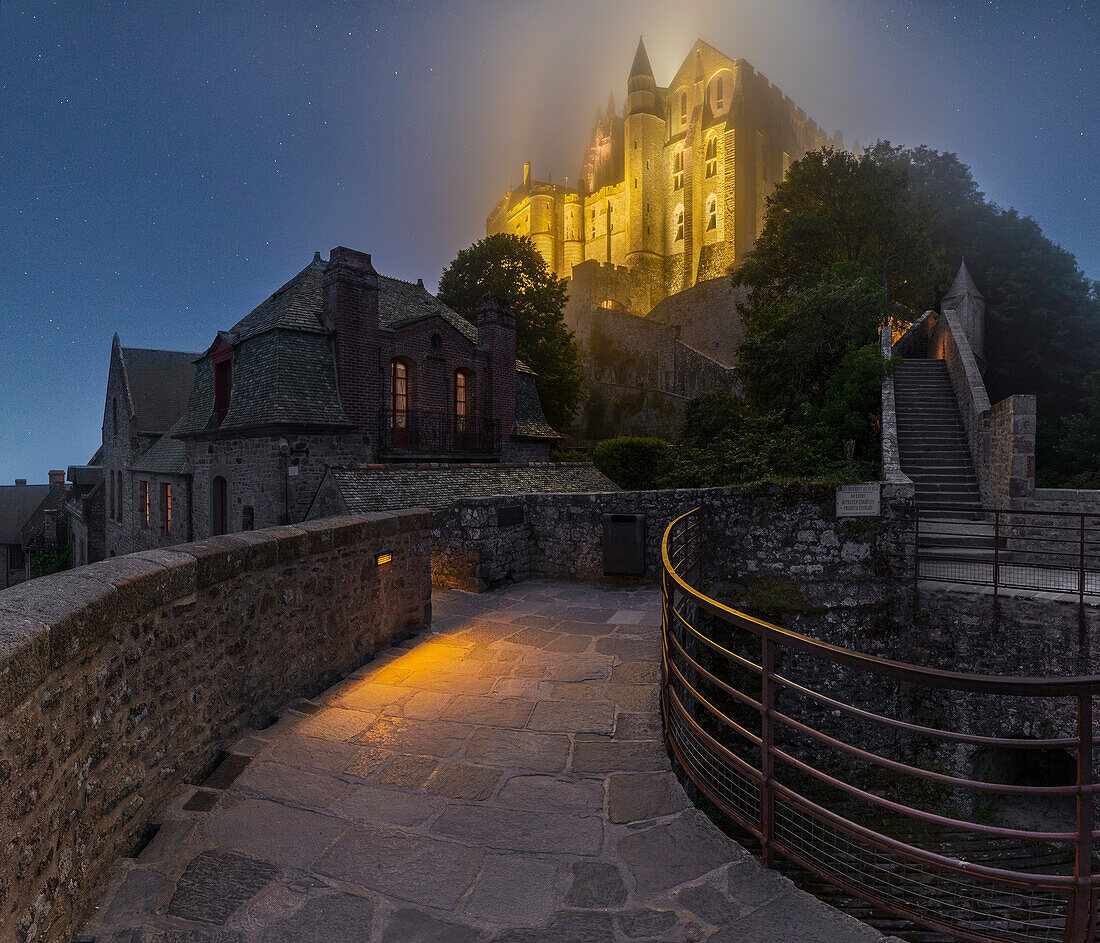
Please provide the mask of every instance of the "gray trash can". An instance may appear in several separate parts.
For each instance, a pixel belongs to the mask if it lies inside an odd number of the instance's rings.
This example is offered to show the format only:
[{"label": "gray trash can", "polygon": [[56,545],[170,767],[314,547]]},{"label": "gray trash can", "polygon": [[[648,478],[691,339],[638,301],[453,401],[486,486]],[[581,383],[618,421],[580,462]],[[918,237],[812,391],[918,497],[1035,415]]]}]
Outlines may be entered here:
[{"label": "gray trash can", "polygon": [[645,575],[645,517],[641,514],[631,513],[603,514],[603,571],[605,575]]}]

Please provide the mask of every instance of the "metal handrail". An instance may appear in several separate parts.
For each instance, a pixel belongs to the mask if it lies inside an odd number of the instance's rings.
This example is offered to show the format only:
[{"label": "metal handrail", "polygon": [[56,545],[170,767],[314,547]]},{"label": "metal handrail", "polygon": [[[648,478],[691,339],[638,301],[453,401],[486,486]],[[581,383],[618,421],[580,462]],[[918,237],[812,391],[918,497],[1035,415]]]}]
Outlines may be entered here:
[{"label": "metal handrail", "polygon": [[[1093,797],[1100,790],[1092,776],[1094,698],[1100,691],[1100,675],[1069,677],[1017,677],[942,670],[853,651],[788,630],[725,605],[696,588],[707,539],[699,507],[671,521],[662,539],[662,704],[666,739],[687,777],[727,815],[760,839],[766,864],[780,854],[880,908],[966,939],[990,943],[1093,942],[1100,877],[1092,873]],[[1067,698],[1066,716],[1076,717],[1076,735],[1027,740],[928,726],[818,690],[834,666],[865,676],[967,696]],[[891,751],[837,732],[837,727],[853,717],[873,731],[913,734],[952,749],[1065,749],[1075,753],[1076,783],[1042,786],[974,779],[885,755]],[[850,766],[975,797],[990,794],[1041,800],[1074,798],[1076,806],[1074,830],[1031,830],[977,820],[971,812],[930,810],[873,789],[864,776],[843,775],[822,767],[821,754],[827,766],[840,758]],[[1074,873],[1054,873],[1041,856],[1035,870],[997,867],[921,846],[897,828],[944,831],[957,845],[981,839],[1050,847],[1072,859]],[[794,707],[828,708],[836,720],[831,730],[776,703],[781,691]],[[798,679],[777,667],[789,651],[817,680]],[[738,639],[754,638],[761,656],[735,652]],[[851,804],[885,818],[884,823],[855,820]],[[701,615],[715,619],[722,628],[719,641]],[[817,795],[818,790],[845,798],[840,806]],[[875,692],[883,686],[864,682],[857,690]],[[811,798],[798,783],[814,784]],[[691,558],[691,574],[679,564]]]}]

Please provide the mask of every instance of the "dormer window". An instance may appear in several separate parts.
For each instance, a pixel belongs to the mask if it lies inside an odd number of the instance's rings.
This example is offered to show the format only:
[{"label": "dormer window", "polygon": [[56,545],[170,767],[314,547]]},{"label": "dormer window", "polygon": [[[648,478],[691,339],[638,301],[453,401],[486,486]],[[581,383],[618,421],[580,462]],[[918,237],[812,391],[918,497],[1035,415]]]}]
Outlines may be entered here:
[{"label": "dormer window", "polygon": [[213,369],[214,391],[214,408],[219,426],[224,421],[230,405],[233,376],[232,362],[233,358],[233,348],[223,337],[219,337],[209,352]]},{"label": "dormer window", "polygon": [[219,424],[223,422],[228,411],[232,384],[232,362],[230,358],[221,362],[214,364],[214,388],[215,410],[218,416]]}]

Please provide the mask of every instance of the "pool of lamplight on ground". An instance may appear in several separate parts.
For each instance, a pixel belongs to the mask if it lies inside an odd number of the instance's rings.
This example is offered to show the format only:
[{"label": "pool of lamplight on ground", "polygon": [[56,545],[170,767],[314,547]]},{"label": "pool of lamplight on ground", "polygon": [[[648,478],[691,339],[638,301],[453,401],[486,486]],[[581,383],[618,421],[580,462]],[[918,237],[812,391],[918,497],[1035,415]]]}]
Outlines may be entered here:
[{"label": "pool of lamplight on ground", "polygon": [[231,747],[229,760],[201,787],[185,786],[159,817],[159,832],[137,857],[119,863],[84,931],[101,943],[342,943],[346,941],[507,941],[511,943],[618,940],[808,941],[881,941],[879,933],[820,902],[760,865],[693,807],[670,768],[659,717],[660,593],[655,587],[617,589],[549,581],[532,581],[483,595],[435,591],[433,627],[376,658],[312,701],[298,703],[269,729],[251,732]]}]

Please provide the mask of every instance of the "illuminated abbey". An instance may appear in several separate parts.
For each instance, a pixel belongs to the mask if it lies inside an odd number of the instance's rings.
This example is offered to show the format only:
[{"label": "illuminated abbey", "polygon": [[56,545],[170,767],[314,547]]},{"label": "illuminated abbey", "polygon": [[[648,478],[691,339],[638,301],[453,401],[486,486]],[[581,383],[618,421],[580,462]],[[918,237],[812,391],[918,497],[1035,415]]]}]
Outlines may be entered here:
[{"label": "illuminated abbey", "polygon": [[487,232],[529,235],[558,276],[571,277],[575,266],[590,260],[628,268],[633,276],[631,313],[646,315],[662,298],[723,274],[750,249],[760,229],[766,197],[791,164],[809,150],[828,144],[842,146],[839,132],[830,138],[775,86],[743,59],[732,60],[701,40],[696,42],[667,87],[657,85],[644,45],[640,40],[627,83],[626,105],[620,116],[612,97],[605,114],[598,114],[576,188],[532,179],[529,163],[524,165],[522,185],[504,195],[487,218]]}]

